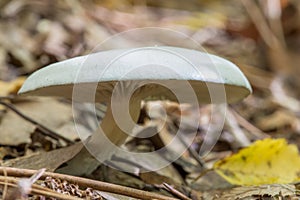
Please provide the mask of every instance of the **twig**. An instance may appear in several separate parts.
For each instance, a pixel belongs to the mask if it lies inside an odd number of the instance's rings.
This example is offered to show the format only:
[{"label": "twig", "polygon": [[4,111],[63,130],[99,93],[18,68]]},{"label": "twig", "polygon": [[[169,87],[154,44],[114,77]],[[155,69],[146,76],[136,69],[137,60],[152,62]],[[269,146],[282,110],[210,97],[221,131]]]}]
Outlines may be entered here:
[{"label": "twig", "polygon": [[209,172],[214,171],[214,169],[212,168],[208,169],[206,169],[199,174],[192,182],[193,183],[194,183],[205,175]]},{"label": "twig", "polygon": [[205,168],[205,163],[201,158],[198,153],[187,144],[180,134],[177,135],[182,144],[185,146],[190,154],[195,160],[199,165],[205,169],[206,167]]},{"label": "twig", "polygon": [[[81,199],[73,196],[67,195],[60,193],[54,191],[48,188],[43,187],[36,184],[33,184],[32,187],[33,187],[31,190],[31,194],[42,195],[47,197],[51,197],[59,199],[70,200],[78,200]],[[7,184],[7,186],[17,189],[18,185],[17,184],[18,180],[13,177],[6,177],[0,176],[0,185],[1,185]],[[3,195],[2,199],[5,199]]]},{"label": "twig", "polygon": [[0,104],[8,108],[27,121],[37,126],[38,129],[45,135],[55,139],[58,140],[60,139],[64,141],[68,144],[73,144],[75,143],[71,140],[60,135],[53,131],[41,124],[36,121],[25,115],[12,105],[12,104],[4,102],[0,100]]},{"label": "twig", "polygon": [[243,130],[240,128],[238,123],[237,122],[235,117],[232,113],[230,109],[228,109],[226,114],[225,123],[225,124],[227,128],[231,132],[235,139],[235,141],[239,146],[243,146],[243,147],[247,146],[251,143],[249,139],[246,136]]},{"label": "twig", "polygon": [[[2,198],[5,199],[6,199],[6,196],[8,187],[6,186],[8,186],[7,183],[8,185],[7,179],[5,179],[4,184],[4,186]],[[4,167],[3,173],[5,177],[7,177],[7,173]]]},{"label": "twig", "polygon": [[163,185],[166,189],[168,191],[174,195],[178,197],[182,200],[191,200],[191,199],[187,197],[187,196],[175,189],[173,187],[166,183],[163,183]]},{"label": "twig", "polygon": [[0,96],[0,100],[11,100],[15,99],[15,96],[13,95],[8,95],[6,96]]},{"label": "twig", "polygon": [[233,115],[234,115],[240,126],[244,127],[247,130],[256,137],[260,139],[271,137],[269,135],[263,132],[263,131],[256,127],[252,124],[249,122],[243,117],[232,108],[231,107],[231,111]]},{"label": "twig", "polygon": [[299,113],[300,107],[300,103],[297,99],[292,97],[293,96],[289,96],[284,88],[284,85],[283,80],[281,77],[277,77],[276,79],[275,77],[271,84],[270,89],[272,92],[274,97],[274,101],[283,107],[288,109],[296,114]]},{"label": "twig", "polygon": [[[297,73],[295,75],[293,64],[291,61],[290,55],[288,54],[285,43],[284,36],[279,36],[284,33],[279,33],[282,31],[281,22],[276,22],[281,20],[279,16],[277,16],[277,21],[266,17],[264,15],[255,1],[251,0],[243,0],[241,1],[249,14],[250,17],[255,25],[261,36],[266,45],[269,47],[269,51],[267,51],[268,57],[269,55],[270,66],[276,73],[282,77],[290,79],[298,80]],[[276,25],[280,29],[268,25],[268,18],[270,23],[281,23]],[[274,2],[268,1],[268,4],[279,3],[278,0],[274,0]],[[277,8],[280,9],[282,8]]]},{"label": "twig", "polygon": [[284,33],[281,20],[282,10],[280,0],[270,0],[264,1],[266,0],[262,0],[258,2],[260,3],[262,8],[264,8],[265,12],[266,19],[268,20],[270,29],[277,38],[279,41],[283,46],[284,47],[286,47],[285,36],[284,38]]},{"label": "twig", "polygon": [[[175,200],[176,198],[166,196],[154,193],[144,191],[136,189],[104,182],[78,177],[67,175],[55,173],[47,172],[45,172],[42,177],[43,178],[48,177],[48,176],[57,178],[71,183],[75,183],[84,188],[89,187],[100,191],[113,193],[141,199],[150,200],[154,199],[163,200]],[[37,172],[36,170],[21,169],[15,168],[6,167],[7,175],[12,176],[19,177],[30,176]],[[0,167],[0,174],[2,173],[3,174],[4,167]]]},{"label": "twig", "polygon": [[270,47],[268,48],[274,48],[276,49],[282,45],[278,39],[273,33],[271,29],[269,27],[262,13],[259,8],[253,0],[243,0],[241,1],[249,14],[249,15],[256,27],[265,43]]}]

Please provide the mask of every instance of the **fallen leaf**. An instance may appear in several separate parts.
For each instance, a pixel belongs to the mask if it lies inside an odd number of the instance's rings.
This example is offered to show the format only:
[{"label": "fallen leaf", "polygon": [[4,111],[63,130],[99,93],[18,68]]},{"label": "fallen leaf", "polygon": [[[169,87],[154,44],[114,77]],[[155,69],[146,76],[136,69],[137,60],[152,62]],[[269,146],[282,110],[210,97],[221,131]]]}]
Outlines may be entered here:
[{"label": "fallen leaf", "polygon": [[293,113],[286,110],[281,109],[278,109],[278,110],[271,114],[272,115],[265,116],[258,118],[257,127],[264,131],[284,130],[291,128],[296,129],[298,125],[298,120],[294,114]]},{"label": "fallen leaf", "polygon": [[73,175],[79,176],[86,175],[84,176],[89,175],[101,165],[102,163],[99,161],[92,155],[89,152],[86,148],[82,148],[77,154],[66,162],[64,166],[56,170],[57,174],[58,173]]},{"label": "fallen leaf", "polygon": [[26,78],[27,77],[20,76],[22,77],[19,77],[14,80],[9,82],[1,81],[0,82],[0,96],[6,96],[12,94],[16,94],[17,92],[20,88],[24,82]]},{"label": "fallen leaf", "polygon": [[148,172],[140,173],[139,176],[146,184],[157,185],[164,184],[162,183],[167,183],[173,185],[179,186],[180,184],[181,183],[176,181],[172,178],[174,177],[168,177],[159,173],[154,171],[152,171]]},{"label": "fallen leaf", "polygon": [[68,147],[62,148],[47,152],[42,152],[40,151],[36,153],[26,156],[20,157],[13,159],[10,160],[3,163],[3,166],[12,167],[31,169],[34,169],[47,168],[48,171],[53,171],[58,167],[65,162],[69,160],[73,157],[80,151],[83,146],[82,143],[77,143],[73,145]]},{"label": "fallen leaf", "polygon": [[[27,116],[35,120],[41,124],[55,131],[62,128],[64,125],[69,123],[73,119],[71,106],[64,103],[60,102],[56,99],[50,98],[31,98],[31,101],[24,101],[13,104],[18,110]],[[36,128],[36,126],[26,121],[15,113],[10,110],[9,109],[3,117],[0,124],[0,138],[1,136],[0,145],[9,145],[16,146],[22,143],[30,143],[30,136]],[[59,132],[59,133],[66,137],[67,137],[71,134],[77,135],[74,127],[74,131],[72,132],[67,131],[67,133]]]},{"label": "fallen leaf", "polygon": [[216,162],[213,167],[216,172],[231,184],[240,185],[255,185],[279,183],[289,183],[300,180],[300,158],[297,146],[289,144],[283,139],[274,139],[268,138],[266,139],[257,141],[248,147],[241,150],[238,153]]}]

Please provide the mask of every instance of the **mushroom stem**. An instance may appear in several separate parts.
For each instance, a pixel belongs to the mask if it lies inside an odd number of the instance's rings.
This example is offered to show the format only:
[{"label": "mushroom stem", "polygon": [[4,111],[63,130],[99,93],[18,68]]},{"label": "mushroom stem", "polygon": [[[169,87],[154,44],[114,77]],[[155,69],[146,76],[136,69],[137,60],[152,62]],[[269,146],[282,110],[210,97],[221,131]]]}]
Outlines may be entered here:
[{"label": "mushroom stem", "polygon": [[[122,105],[122,103],[118,103],[117,105],[114,105],[110,103],[107,106],[107,110],[105,116],[102,121],[100,126],[104,133],[107,138],[114,144],[118,146],[121,146],[125,141],[129,135],[126,132],[129,131],[131,132],[134,127],[135,124],[137,123],[140,112],[141,106],[141,100],[130,100],[129,107],[129,111],[131,118],[131,124],[128,118],[125,118],[126,116],[128,117],[128,115],[124,115],[126,111],[127,113],[126,105]],[[119,124],[116,122],[116,118],[118,118],[124,122],[126,123]],[[115,113],[113,113],[112,106],[116,106],[115,111],[118,111]],[[126,131],[124,132],[124,130],[128,130]],[[121,127],[124,126],[125,124],[125,127]]]},{"label": "mushroom stem", "polygon": [[141,103],[141,99],[134,97],[130,98],[129,105],[125,103],[124,98],[120,98],[117,102],[111,102],[108,104],[106,113],[98,129],[85,141],[85,145],[90,153],[98,159],[103,161],[110,158],[115,153],[119,146],[121,146],[132,132],[133,129],[137,122],[140,113]]},{"label": "mushroom stem", "polygon": [[[100,163],[110,159],[116,151],[125,141],[129,135],[123,131],[124,129],[127,131],[132,130],[137,122],[140,113],[141,103],[142,98],[138,95],[134,95],[130,98],[129,105],[124,100],[122,94],[118,100],[119,101],[108,101],[110,102],[107,106],[107,110],[105,115],[98,129],[88,138],[84,141],[86,149],[84,148],[73,158],[69,161],[67,166],[59,170],[60,173],[66,173],[76,175],[89,174],[93,171],[98,167]],[[120,120],[126,123],[121,123],[121,125],[125,125],[127,127],[120,127],[119,121]],[[131,121],[127,118],[131,116]],[[92,154],[96,159],[92,158],[91,155]],[[78,163],[80,163],[80,168],[78,168]],[[130,114],[128,116],[128,109]],[[118,121],[115,119],[119,119]]]}]

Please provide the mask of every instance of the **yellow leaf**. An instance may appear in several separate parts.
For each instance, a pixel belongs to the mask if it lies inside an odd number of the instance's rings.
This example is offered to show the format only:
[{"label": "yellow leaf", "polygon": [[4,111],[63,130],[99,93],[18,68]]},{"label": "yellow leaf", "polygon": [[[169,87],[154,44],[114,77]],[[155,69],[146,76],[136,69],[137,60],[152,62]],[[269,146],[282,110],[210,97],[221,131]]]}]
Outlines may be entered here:
[{"label": "yellow leaf", "polygon": [[18,77],[18,78],[10,82],[8,82],[0,81],[0,96],[6,96],[12,94],[16,94],[17,92],[20,88],[24,82],[26,78],[24,77]]},{"label": "yellow leaf", "polygon": [[300,180],[300,158],[297,146],[293,145],[288,145],[285,139],[272,139],[269,138],[257,141],[248,147],[241,150],[238,153],[224,159],[216,162],[213,167],[216,172],[231,184],[240,185],[256,185],[277,183],[281,184],[294,182]]}]

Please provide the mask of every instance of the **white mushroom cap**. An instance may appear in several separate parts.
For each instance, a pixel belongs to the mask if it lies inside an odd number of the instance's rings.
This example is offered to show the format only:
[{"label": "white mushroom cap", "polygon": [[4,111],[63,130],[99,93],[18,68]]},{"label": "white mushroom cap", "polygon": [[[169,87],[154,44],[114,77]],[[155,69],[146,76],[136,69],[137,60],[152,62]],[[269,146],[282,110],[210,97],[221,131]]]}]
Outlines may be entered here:
[{"label": "white mushroom cap", "polygon": [[[252,91],[250,84],[246,78],[236,65],[222,58],[210,54],[188,49],[174,47],[163,46],[159,47],[149,47],[130,49],[110,50],[70,59],[60,62],[52,64],[30,75],[18,93],[20,94],[46,96],[60,96],[68,98],[72,98],[73,87],[75,83],[84,85],[97,84],[98,87],[95,99],[99,102],[103,102],[110,98],[108,96],[116,83],[121,82],[148,81],[159,81],[161,84],[165,82],[175,86],[180,82],[188,82],[194,90],[199,102],[207,103],[210,102],[210,94],[208,88],[215,88],[213,86],[224,85],[226,95],[226,99],[228,103],[236,102],[248,96]],[[174,95],[164,87],[151,83],[141,87],[144,97],[150,96],[158,99],[162,98],[174,100]],[[100,91],[105,89],[105,93]]]}]

